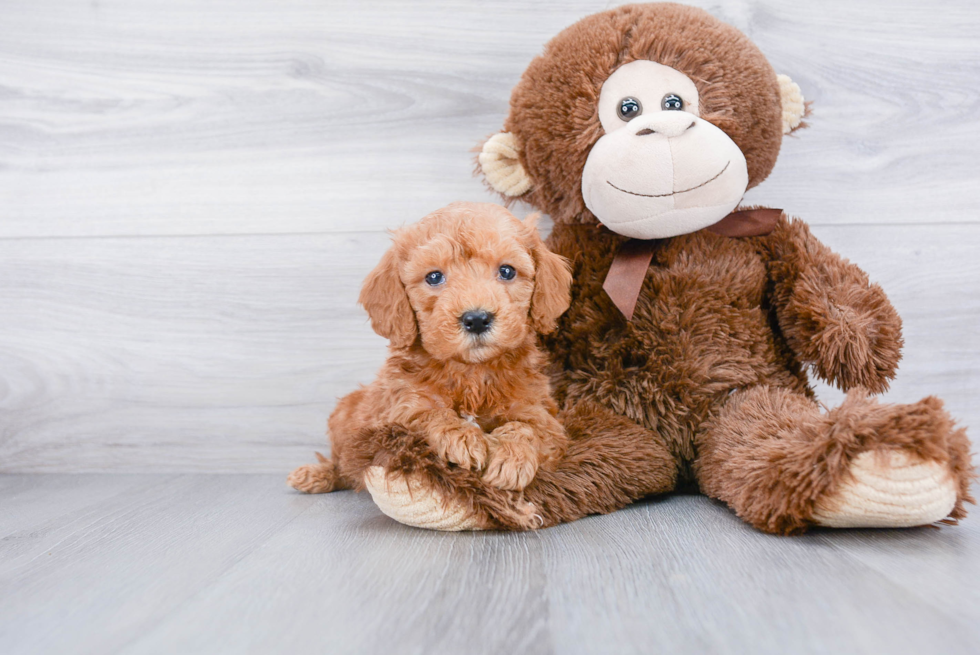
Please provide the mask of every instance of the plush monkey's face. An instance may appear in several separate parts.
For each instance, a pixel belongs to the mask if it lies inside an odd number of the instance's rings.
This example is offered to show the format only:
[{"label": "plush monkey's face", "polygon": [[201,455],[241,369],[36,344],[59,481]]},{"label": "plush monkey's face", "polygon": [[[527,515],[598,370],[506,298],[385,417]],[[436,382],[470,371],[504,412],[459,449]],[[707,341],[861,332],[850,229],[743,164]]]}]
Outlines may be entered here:
[{"label": "plush monkey's face", "polygon": [[582,195],[586,206],[608,229],[626,236],[643,239],[664,238],[695,231],[716,223],[737,206],[748,185],[747,161],[736,144],[719,128],[700,118],[698,90],[691,79],[675,69],[647,60],[637,60],[619,67],[602,85],[598,103],[598,114],[604,133],[590,150],[582,175]]},{"label": "plush monkey's face", "polygon": [[775,163],[783,135],[800,126],[805,107],[798,87],[786,76],[777,76],[763,54],[745,35],[702,10],[673,3],[650,3],[624,6],[584,18],[555,37],[531,63],[513,92],[504,131],[486,141],[479,156],[480,168],[492,188],[508,198],[519,198],[550,215],[557,224],[603,224],[614,232],[638,239],[664,238],[694,232],[720,221],[737,206],[746,190],[765,179]]}]

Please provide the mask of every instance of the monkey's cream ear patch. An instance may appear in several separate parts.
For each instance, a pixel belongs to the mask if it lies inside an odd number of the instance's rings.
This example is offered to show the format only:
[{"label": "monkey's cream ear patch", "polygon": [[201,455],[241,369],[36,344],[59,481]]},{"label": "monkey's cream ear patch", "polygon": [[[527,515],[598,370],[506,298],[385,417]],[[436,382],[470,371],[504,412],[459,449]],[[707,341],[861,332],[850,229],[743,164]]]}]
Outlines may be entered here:
[{"label": "monkey's cream ear patch", "polygon": [[524,169],[519,160],[519,146],[516,138],[512,133],[502,132],[493,136],[484,144],[478,159],[482,171],[488,182],[494,190],[508,197],[515,197],[523,195],[531,188],[531,180]]},{"label": "monkey's cream ear patch", "polygon": [[783,133],[787,134],[800,125],[805,112],[804,98],[801,91],[800,87],[787,76],[779,73],[777,80],[779,84],[781,97]]},{"label": "monkey's cream ear patch", "polygon": [[828,527],[845,528],[892,528],[928,525],[946,518],[954,508],[957,497],[957,487],[946,464],[921,460],[901,451],[890,453],[878,453],[869,451],[860,454],[852,462],[850,469],[851,476],[834,495],[819,502],[813,516],[817,524]]},{"label": "monkey's cream ear patch", "polygon": [[364,477],[365,486],[380,510],[389,517],[403,524],[420,528],[443,531],[457,531],[480,530],[481,528],[475,516],[463,506],[447,506],[442,497],[436,490],[427,488],[418,479],[408,479],[399,475],[386,475],[383,467],[375,466],[367,470]]}]

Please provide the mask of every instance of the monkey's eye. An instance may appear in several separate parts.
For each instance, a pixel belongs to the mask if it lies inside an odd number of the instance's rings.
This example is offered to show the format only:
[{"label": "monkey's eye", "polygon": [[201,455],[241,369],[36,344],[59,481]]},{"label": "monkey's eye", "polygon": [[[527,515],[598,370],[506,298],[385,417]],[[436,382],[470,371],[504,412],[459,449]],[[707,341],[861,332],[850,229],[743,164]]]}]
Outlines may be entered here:
[{"label": "monkey's eye", "polygon": [[425,282],[430,286],[437,286],[443,284],[445,281],[445,275],[440,271],[432,271],[425,276]]},{"label": "monkey's eye", "polygon": [[626,97],[621,100],[619,105],[618,112],[620,119],[627,122],[634,118],[642,113],[642,105],[638,99],[631,97]]},{"label": "monkey's eye", "polygon": [[499,277],[503,280],[511,280],[515,278],[517,273],[515,269],[511,266],[505,264],[500,266],[498,273],[499,273]]},{"label": "monkey's eye", "polygon": [[664,110],[683,110],[683,101],[677,94],[667,94],[662,101],[662,106]]}]

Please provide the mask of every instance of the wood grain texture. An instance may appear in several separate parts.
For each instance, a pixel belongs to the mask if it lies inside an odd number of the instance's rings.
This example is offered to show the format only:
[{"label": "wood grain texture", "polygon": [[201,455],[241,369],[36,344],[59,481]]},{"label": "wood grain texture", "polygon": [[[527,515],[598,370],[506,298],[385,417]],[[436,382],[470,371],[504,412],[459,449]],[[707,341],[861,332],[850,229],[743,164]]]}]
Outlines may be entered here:
[{"label": "wood grain texture", "polygon": [[[511,88],[531,58],[560,29],[608,2],[323,2],[251,0],[96,2],[9,0],[0,11],[0,471],[285,471],[323,445],[324,422],[337,397],[370,380],[385,351],[354,304],[360,282],[387,245],[383,230],[411,221],[453,200],[492,200],[472,173],[474,145],[501,126]],[[754,38],[779,71],[791,74],[814,104],[809,128],[786,140],[775,172],[747,201],[781,207],[810,221],[819,237],[866,269],[888,291],[906,321],[905,360],[889,398],[903,401],[938,394],[973,432],[980,427],[980,277],[975,254],[980,242],[980,120],[980,12],[967,0],[948,1],[940,11],[927,3],[725,1],[701,4]],[[820,395],[835,404],[840,395],[822,386]]]},{"label": "wood grain texture", "polygon": [[[0,202],[5,214],[0,236],[31,236],[303,232],[385,228],[414,219],[450,201],[489,197],[472,175],[472,146],[501,128],[512,85],[549,38],[576,19],[618,3],[575,0],[564,2],[307,2],[303,0],[147,0],[86,3],[9,0],[0,10],[0,117]],[[789,208],[816,223],[977,221],[980,136],[979,14],[970,0],[943,3],[941,10],[922,2],[746,2],[698,2],[751,36],[779,70],[794,78],[814,105],[810,129],[787,141],[775,174],[751,199]]]},{"label": "wood grain texture", "polygon": [[775,537],[752,530],[722,506],[703,497],[681,495],[640,503],[616,513],[532,533],[434,533],[401,526],[380,514],[366,495],[346,492],[310,497],[286,490],[280,476],[134,475],[0,476],[0,651],[11,654],[60,652],[77,653],[541,653],[972,653],[980,636],[980,606],[977,596],[980,531],[976,517],[953,529],[818,531],[802,537]]}]

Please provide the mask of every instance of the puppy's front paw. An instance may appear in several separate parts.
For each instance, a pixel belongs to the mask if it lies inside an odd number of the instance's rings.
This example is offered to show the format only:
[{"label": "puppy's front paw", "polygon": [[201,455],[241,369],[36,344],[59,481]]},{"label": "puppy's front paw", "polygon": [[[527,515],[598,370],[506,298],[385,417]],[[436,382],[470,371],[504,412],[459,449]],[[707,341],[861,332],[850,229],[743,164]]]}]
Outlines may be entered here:
[{"label": "puppy's front paw", "polygon": [[529,443],[522,440],[506,440],[499,442],[492,455],[483,479],[488,484],[501,489],[512,490],[522,490],[533,480],[538,468],[538,451]]},{"label": "puppy's front paw", "polygon": [[467,423],[463,423],[459,428],[448,430],[436,444],[435,450],[441,457],[466,469],[480,470],[486,465],[488,454],[488,449],[485,435],[479,426]]}]

